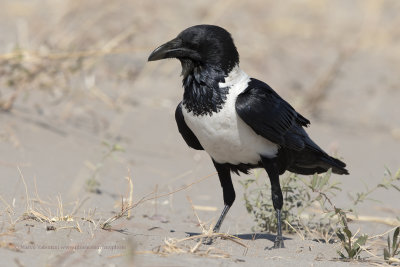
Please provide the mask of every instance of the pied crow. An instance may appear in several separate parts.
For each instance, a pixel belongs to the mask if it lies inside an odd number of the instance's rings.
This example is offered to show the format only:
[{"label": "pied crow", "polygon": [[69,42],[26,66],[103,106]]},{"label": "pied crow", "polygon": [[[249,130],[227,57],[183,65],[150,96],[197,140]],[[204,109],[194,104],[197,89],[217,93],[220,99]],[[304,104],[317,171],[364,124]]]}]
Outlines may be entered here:
[{"label": "pied crow", "polygon": [[289,103],[284,100],[267,84],[249,76],[239,67],[239,55],[230,33],[221,27],[210,25],[197,25],[184,30],[177,37],[155,49],[147,60],[152,61],[175,57],[181,62],[184,92],[182,102],[177,106],[175,117],[179,131],[186,142],[193,149],[204,150],[209,154],[217,171],[223,192],[224,208],[213,230],[218,232],[225,217],[235,199],[235,193],[231,178],[231,173],[245,173],[254,168],[265,168],[270,180],[273,205],[277,215],[277,236],[274,243],[274,248],[284,247],[281,229],[281,213],[283,198],[278,177],[287,170],[299,174],[308,175],[325,172],[331,169],[333,173],[348,174],[345,163],[328,155],[315,143],[310,138],[304,129],[311,122],[296,111]]}]

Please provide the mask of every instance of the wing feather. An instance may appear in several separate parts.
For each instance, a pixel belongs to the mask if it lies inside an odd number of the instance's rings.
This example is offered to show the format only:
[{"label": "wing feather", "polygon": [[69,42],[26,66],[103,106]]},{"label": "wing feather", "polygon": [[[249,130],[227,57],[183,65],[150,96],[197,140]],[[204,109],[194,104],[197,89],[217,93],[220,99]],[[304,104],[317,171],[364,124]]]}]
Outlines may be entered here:
[{"label": "wing feather", "polygon": [[239,95],[236,101],[236,110],[240,118],[253,129],[256,133],[273,142],[281,146],[297,150],[302,150],[305,146],[305,140],[308,136],[302,127],[306,126],[310,123],[308,119],[297,113],[293,107],[279,96],[273,89],[266,84],[256,79],[251,79],[246,90]]},{"label": "wing feather", "polygon": [[188,126],[184,120],[184,117],[182,111],[182,102],[176,107],[175,118],[177,123],[178,129],[188,146],[197,150],[204,150],[202,146],[197,138]]}]

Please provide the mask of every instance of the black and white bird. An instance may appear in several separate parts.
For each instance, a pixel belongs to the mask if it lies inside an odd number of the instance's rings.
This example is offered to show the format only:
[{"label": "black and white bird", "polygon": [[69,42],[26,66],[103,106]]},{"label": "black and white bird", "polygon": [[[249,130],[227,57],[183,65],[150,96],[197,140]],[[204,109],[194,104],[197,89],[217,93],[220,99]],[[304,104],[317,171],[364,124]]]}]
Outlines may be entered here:
[{"label": "black and white bird", "polygon": [[329,169],[338,174],[348,174],[345,163],[330,156],[312,141],[304,129],[311,123],[285,101],[266,83],[248,76],[239,66],[239,55],[230,33],[221,27],[210,25],[198,25],[186,29],[175,38],[155,49],[147,60],[152,61],[175,57],[181,62],[184,92],[182,102],[177,106],[175,117],[179,131],[189,147],[199,150],[205,150],[211,157],[218,174],[223,192],[224,208],[213,230],[218,232],[225,217],[235,199],[235,193],[231,178],[231,173],[245,173],[254,168],[264,168],[270,178],[273,205],[276,211],[278,230],[274,244],[275,248],[284,247],[281,229],[281,213],[283,198],[278,177],[287,170],[296,173],[306,175],[325,172]]}]

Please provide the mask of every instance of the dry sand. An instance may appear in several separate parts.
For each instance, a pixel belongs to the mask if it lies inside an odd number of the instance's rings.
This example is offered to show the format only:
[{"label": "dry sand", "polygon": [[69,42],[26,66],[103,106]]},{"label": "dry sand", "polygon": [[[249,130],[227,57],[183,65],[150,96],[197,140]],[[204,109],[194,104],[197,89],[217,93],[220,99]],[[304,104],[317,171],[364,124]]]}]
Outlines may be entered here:
[{"label": "dry sand", "polygon": [[[289,266],[321,266],[383,264],[382,257],[385,236],[370,245],[377,258],[366,252],[361,254],[364,261],[346,262],[338,260],[339,243],[325,244],[309,238],[303,240],[297,235],[285,234],[285,249],[269,250],[273,243],[274,233],[253,233],[254,222],[244,207],[243,190],[238,181],[246,176],[234,177],[237,198],[220,231],[239,237],[246,248],[230,240],[218,239],[213,246],[197,246],[196,239],[173,244],[177,240],[202,231],[188,196],[192,202],[201,221],[209,224],[215,222],[223,205],[221,189],[210,160],[205,153],[189,149],[177,131],[174,119],[175,108],[182,96],[179,63],[175,60],[147,63],[146,59],[152,49],[175,36],[178,32],[191,25],[205,23],[222,25],[232,33],[241,56],[241,67],[250,75],[266,81],[298,110],[313,122],[308,131],[315,141],[328,151],[340,155],[348,165],[350,175],[332,177],[342,183],[342,191],[333,201],[338,207],[349,208],[348,193],[365,191],[381,181],[386,167],[394,173],[400,166],[400,75],[400,1],[390,1],[277,1],[152,1],[2,0],[0,14],[0,146],[0,244],[1,266],[88,266]],[[400,214],[399,191],[378,189],[371,196],[380,202],[365,202],[357,209],[360,215],[396,219]],[[120,218],[111,223],[111,229],[101,229],[101,224],[121,211],[121,202],[129,203],[130,186],[127,177],[132,177],[134,204],[145,196],[158,198],[141,203],[132,209],[130,219]],[[380,223],[355,221],[350,224],[351,229],[373,236],[393,228]],[[94,177],[98,183],[97,194],[85,190],[87,181]],[[115,143],[124,150],[106,155]]]}]

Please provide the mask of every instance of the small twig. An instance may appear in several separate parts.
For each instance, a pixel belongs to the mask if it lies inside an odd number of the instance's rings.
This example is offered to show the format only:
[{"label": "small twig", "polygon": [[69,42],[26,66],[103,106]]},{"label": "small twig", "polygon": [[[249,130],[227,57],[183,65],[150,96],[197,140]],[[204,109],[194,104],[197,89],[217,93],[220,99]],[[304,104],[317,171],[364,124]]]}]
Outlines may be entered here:
[{"label": "small twig", "polygon": [[7,210],[12,211],[13,211],[13,210],[10,205],[6,202],[4,198],[0,195],[0,200],[7,206]]},{"label": "small twig", "polygon": [[396,219],[384,217],[368,216],[360,216],[362,215],[356,216],[351,214],[347,214],[346,217],[351,220],[356,221],[371,222],[384,224],[392,226],[400,226],[400,221]]},{"label": "small twig", "polygon": [[296,232],[303,241],[305,240],[305,238],[303,234],[296,229],[286,220],[284,220],[284,223],[289,226],[292,230]]},{"label": "small twig", "polygon": [[36,199],[35,201],[39,202],[41,204],[45,204],[50,205],[50,203],[45,201],[41,199],[38,193],[37,185],[36,176],[34,176],[34,181],[35,191]]},{"label": "small twig", "polygon": [[391,229],[381,234],[375,235],[368,238],[368,239],[372,239],[379,238],[383,236],[385,236],[389,233],[396,229],[398,226],[394,227]]},{"label": "small twig", "polygon": [[[131,172],[129,168],[128,171],[129,175],[125,178],[128,180],[129,184],[129,193],[128,202],[128,206],[132,206],[133,204],[133,184],[131,176]],[[131,210],[128,210],[127,217],[128,220],[131,216]]]},{"label": "small twig", "polygon": [[23,183],[25,188],[26,200],[27,210],[30,210],[31,208],[31,203],[29,201],[29,197],[27,185],[25,181],[24,177],[20,168],[19,167],[18,165],[17,168],[20,175],[20,177]]},{"label": "small twig", "polygon": [[178,192],[186,189],[190,187],[195,184],[199,183],[217,174],[216,172],[213,173],[208,175],[195,181],[190,184],[183,186],[180,188],[174,191],[160,195],[153,197],[145,199],[144,198],[142,202],[145,202],[151,200],[156,199],[167,196],[174,194]]},{"label": "small twig", "polygon": [[86,196],[80,203],[77,199],[75,206],[72,211],[71,214],[71,215],[75,215],[78,211],[83,205],[90,197],[88,196]]},{"label": "small twig", "polygon": [[242,242],[240,241],[243,240],[238,237],[224,233],[215,233],[213,232],[209,234],[208,233],[206,234],[196,235],[177,240],[178,243],[181,242],[189,240],[191,240],[206,237],[218,237],[232,241],[242,246],[247,248],[248,246]]},{"label": "small twig", "polygon": [[[191,205],[192,210],[196,217],[200,226],[202,229],[202,233],[207,233],[210,231],[206,231],[204,225],[201,221],[195,209],[192,201],[190,197],[188,196],[187,195],[187,199]],[[212,229],[211,226],[210,229]]]}]

